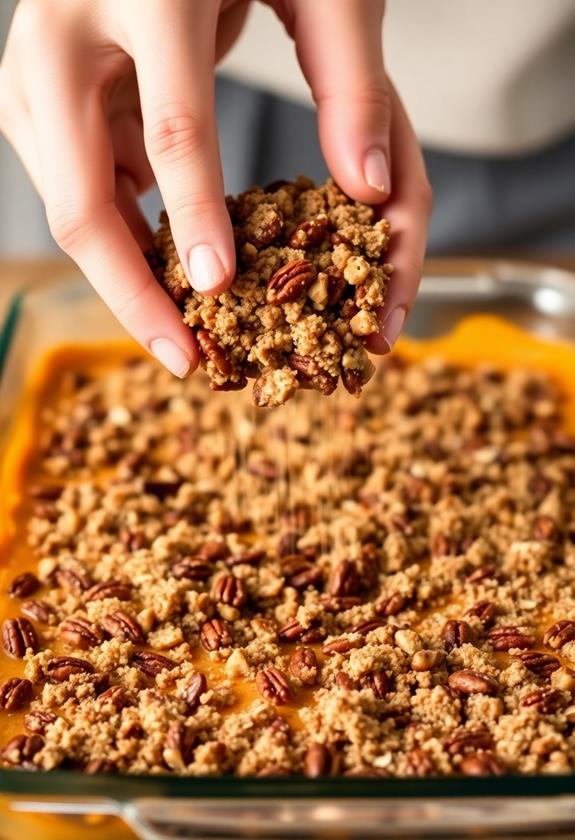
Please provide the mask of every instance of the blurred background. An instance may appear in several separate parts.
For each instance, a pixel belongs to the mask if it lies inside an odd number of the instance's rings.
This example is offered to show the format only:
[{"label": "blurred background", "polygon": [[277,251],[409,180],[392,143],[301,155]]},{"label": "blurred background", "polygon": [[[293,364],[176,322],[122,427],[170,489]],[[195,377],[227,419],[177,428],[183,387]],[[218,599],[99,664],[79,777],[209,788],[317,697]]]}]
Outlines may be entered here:
[{"label": "blurred background", "polygon": [[[386,68],[402,96],[423,146],[435,200],[429,240],[429,254],[453,255],[508,254],[554,258],[575,255],[575,0],[491,0],[485,4],[470,0],[389,0],[385,28]],[[271,9],[255,1],[242,37],[221,67],[217,83],[217,107],[226,190],[232,194],[250,185],[304,173],[321,180],[327,174],[317,140],[313,106],[296,61],[293,47]],[[0,138],[0,256],[40,256],[56,250],[47,229],[43,208],[12,149]],[[0,46],[4,43],[16,0],[0,0]],[[162,204],[156,189],[144,197],[145,211],[154,224]]]}]

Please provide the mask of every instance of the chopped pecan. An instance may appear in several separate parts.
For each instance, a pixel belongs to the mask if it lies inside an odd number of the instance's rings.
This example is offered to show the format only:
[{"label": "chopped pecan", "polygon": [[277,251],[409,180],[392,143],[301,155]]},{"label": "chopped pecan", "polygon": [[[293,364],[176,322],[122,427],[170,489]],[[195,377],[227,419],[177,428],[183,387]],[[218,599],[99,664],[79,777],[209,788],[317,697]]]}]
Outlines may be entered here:
[{"label": "chopped pecan", "polygon": [[386,622],[382,620],[375,619],[370,621],[359,623],[361,624],[356,625],[351,628],[350,632],[354,633],[358,633],[363,636],[367,635],[371,632],[384,626],[386,626]]},{"label": "chopped pecan", "polygon": [[41,585],[36,575],[30,572],[24,572],[13,579],[8,590],[8,594],[12,597],[20,599],[26,598],[35,592]]},{"label": "chopped pecan", "polygon": [[86,603],[88,603],[112,598],[123,601],[127,601],[131,599],[132,593],[131,585],[115,580],[100,582],[89,588],[85,594],[84,599]]},{"label": "chopped pecan", "polygon": [[340,269],[333,265],[330,265],[325,270],[325,274],[327,278],[327,306],[334,306],[341,298],[347,286],[347,282],[344,277]]},{"label": "chopped pecan", "polygon": [[114,685],[102,692],[97,698],[98,706],[103,707],[110,704],[115,710],[120,710],[128,705],[128,699],[124,690],[120,685]]},{"label": "chopped pecan", "polygon": [[305,685],[311,686],[317,684],[318,674],[318,664],[316,655],[312,648],[301,647],[296,649],[290,658],[289,663],[289,670],[291,675]]},{"label": "chopped pecan", "polygon": [[319,366],[317,362],[309,356],[304,356],[293,353],[288,358],[288,363],[291,369],[296,371],[298,375],[298,379],[303,386],[316,390],[325,395],[331,395],[337,386],[337,379],[329,374]]},{"label": "chopped pecan", "polygon": [[0,708],[9,712],[19,710],[28,704],[32,697],[33,691],[33,687],[30,680],[13,677],[0,684]]},{"label": "chopped pecan", "polygon": [[290,702],[292,698],[292,694],[289,683],[284,673],[274,666],[270,666],[258,672],[255,681],[257,689],[263,698],[277,705],[282,705]]},{"label": "chopped pecan", "polygon": [[289,244],[291,248],[305,250],[320,245],[326,236],[328,228],[328,217],[324,214],[320,214],[314,218],[303,222],[298,226],[290,237]]},{"label": "chopped pecan", "polygon": [[539,515],[534,520],[532,528],[532,533],[535,540],[542,541],[555,541],[559,535],[559,530],[556,522],[551,516],[543,515]]},{"label": "chopped pecan", "polygon": [[512,649],[528,649],[534,646],[536,639],[523,628],[512,626],[496,627],[488,633],[489,640],[494,650],[501,651],[508,651]]},{"label": "chopped pecan", "polygon": [[376,671],[371,671],[364,675],[361,680],[361,684],[362,688],[367,688],[372,690],[376,698],[383,699],[389,691],[390,683],[388,676],[384,671],[380,670]]},{"label": "chopped pecan", "polygon": [[83,618],[76,618],[72,617],[63,621],[60,626],[60,636],[63,642],[68,646],[85,650],[97,645],[101,644],[104,639],[101,629],[96,625]]},{"label": "chopped pecan", "polygon": [[24,725],[27,731],[43,735],[46,733],[47,728],[57,720],[57,716],[53,713],[45,710],[36,710],[30,712],[24,716]]},{"label": "chopped pecan", "polygon": [[338,672],[335,677],[335,685],[340,689],[344,691],[350,691],[354,690],[358,687],[356,683],[347,673],[343,672]]},{"label": "chopped pecan", "polygon": [[174,668],[176,663],[164,656],[158,653],[150,651],[140,651],[132,654],[131,661],[131,665],[135,667],[148,676],[154,677],[165,670],[170,670]]},{"label": "chopped pecan", "polygon": [[267,284],[267,302],[274,305],[290,303],[295,301],[306,293],[316,276],[316,270],[312,262],[304,259],[300,259],[289,262],[274,272]]},{"label": "chopped pecan", "polygon": [[200,629],[200,640],[203,647],[208,651],[214,651],[232,644],[232,638],[229,626],[225,621],[216,618],[209,621],[204,622]]},{"label": "chopped pecan", "polygon": [[240,608],[246,604],[248,595],[246,587],[243,581],[231,574],[227,574],[219,577],[215,582],[212,588],[212,596],[214,600],[233,607]]},{"label": "chopped pecan", "polygon": [[525,707],[534,707],[543,714],[553,714],[566,705],[566,700],[563,692],[557,689],[547,688],[538,688],[524,696],[520,704]]},{"label": "chopped pecan", "polygon": [[435,766],[429,754],[419,747],[416,747],[409,751],[406,757],[408,767],[410,774],[418,778],[425,778],[431,776],[435,771]]},{"label": "chopped pecan", "polygon": [[430,649],[422,649],[415,652],[412,657],[411,664],[412,669],[417,672],[421,672],[430,671],[441,665],[444,659],[444,654],[442,651]]},{"label": "chopped pecan", "polygon": [[200,349],[204,357],[211,361],[214,366],[221,375],[228,376],[232,374],[233,370],[232,364],[226,352],[216,341],[207,329],[199,329],[196,334]]},{"label": "chopped pecan", "polygon": [[475,752],[479,750],[490,750],[493,746],[493,738],[490,732],[486,728],[470,729],[462,728],[454,731],[445,741],[444,745],[446,750],[450,756],[461,754],[471,751]]},{"label": "chopped pecan", "polygon": [[464,756],[459,765],[459,770],[463,775],[480,777],[489,776],[501,776],[505,774],[506,770],[504,765],[490,752],[481,752]]},{"label": "chopped pecan", "polygon": [[363,602],[361,597],[357,596],[348,596],[338,597],[327,594],[322,594],[320,597],[320,602],[325,611],[331,613],[338,613],[346,611],[362,604]]},{"label": "chopped pecan", "polygon": [[336,775],[337,771],[337,756],[329,746],[321,743],[312,743],[308,748],[304,758],[303,767],[303,774],[308,778],[319,778],[325,776]]},{"label": "chopped pecan", "polygon": [[492,563],[477,568],[466,577],[466,581],[470,583],[477,583],[489,578],[498,578],[499,576],[497,566]]},{"label": "chopped pecan", "polygon": [[446,650],[450,651],[465,644],[474,642],[474,635],[471,627],[467,622],[460,620],[448,620],[443,626],[441,634]]},{"label": "chopped pecan", "polygon": [[129,641],[135,644],[142,644],[144,641],[144,633],[140,624],[130,615],[124,611],[118,610],[101,618],[101,625],[108,634],[114,638]]},{"label": "chopped pecan", "polygon": [[468,669],[464,669],[451,673],[448,678],[448,684],[450,688],[459,693],[465,695],[477,694],[478,693],[492,695],[497,694],[499,690],[499,684],[495,679],[487,675]]},{"label": "chopped pecan", "polygon": [[375,371],[374,365],[366,365],[363,369],[349,368],[343,368],[341,375],[342,383],[347,391],[353,396],[359,397],[363,388],[369,381]]},{"label": "chopped pecan", "polygon": [[9,657],[16,658],[23,658],[28,648],[36,653],[38,646],[38,640],[32,624],[28,619],[24,618],[5,619],[2,625],[2,642],[4,650]]},{"label": "chopped pecan", "polygon": [[548,628],[545,633],[543,639],[543,643],[552,649],[557,650],[567,643],[575,640],[575,622],[568,620],[560,620]]},{"label": "chopped pecan", "polygon": [[87,661],[80,658],[63,656],[53,658],[48,661],[45,667],[45,672],[48,678],[55,682],[63,682],[69,679],[73,676],[83,674],[93,674],[95,671],[94,667]]}]

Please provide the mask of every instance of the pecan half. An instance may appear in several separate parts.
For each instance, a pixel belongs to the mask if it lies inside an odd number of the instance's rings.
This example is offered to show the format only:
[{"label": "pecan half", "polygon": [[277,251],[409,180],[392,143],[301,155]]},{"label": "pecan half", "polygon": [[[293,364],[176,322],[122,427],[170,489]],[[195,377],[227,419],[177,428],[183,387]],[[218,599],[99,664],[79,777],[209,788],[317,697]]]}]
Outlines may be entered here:
[{"label": "pecan half", "polygon": [[281,558],[281,570],[286,579],[286,583],[299,591],[304,590],[310,586],[316,587],[322,582],[323,576],[320,568],[301,554],[291,554]]},{"label": "pecan half", "polygon": [[0,708],[10,712],[22,709],[31,700],[33,692],[33,687],[30,680],[13,677],[0,684]]},{"label": "pecan half", "polygon": [[316,655],[312,648],[300,647],[291,656],[289,662],[289,670],[291,675],[305,685],[311,686],[317,684],[318,674],[318,664]]},{"label": "pecan half", "polygon": [[291,248],[305,250],[320,245],[327,233],[328,227],[328,217],[324,214],[320,214],[314,218],[303,222],[298,226],[290,237],[289,244]]},{"label": "pecan half", "polygon": [[8,590],[8,594],[12,597],[20,599],[26,598],[35,592],[41,585],[36,575],[30,572],[24,572],[13,579]]},{"label": "pecan half", "polygon": [[480,600],[464,613],[466,617],[476,617],[485,628],[490,627],[494,621],[496,613],[496,608],[494,604],[486,600]]},{"label": "pecan half", "polygon": [[258,672],[255,681],[257,689],[263,698],[277,705],[282,705],[290,702],[292,698],[292,694],[289,683],[284,673],[273,665]]},{"label": "pecan half", "polygon": [[463,728],[454,731],[446,740],[444,744],[446,750],[450,756],[464,754],[469,751],[488,750],[492,749],[493,745],[493,738],[490,732],[486,728],[474,729],[467,729]]},{"label": "pecan half", "polygon": [[305,294],[316,276],[316,269],[311,261],[300,259],[289,262],[274,272],[267,284],[267,302],[273,305],[279,305],[293,302]]},{"label": "pecan half", "polygon": [[552,649],[557,650],[567,643],[575,639],[575,622],[568,620],[560,620],[547,629],[543,637],[543,643]]},{"label": "pecan half", "polygon": [[226,559],[226,563],[230,568],[238,565],[244,565],[257,566],[260,562],[266,558],[267,554],[266,550],[262,548],[254,548],[250,549],[247,549],[237,554],[233,554]]},{"label": "pecan half", "polygon": [[212,596],[215,601],[232,606],[239,609],[246,604],[248,595],[245,583],[240,579],[231,574],[227,574],[220,577],[216,580],[212,588]]},{"label": "pecan half", "polygon": [[351,638],[341,637],[328,643],[323,646],[323,653],[326,655],[341,654],[349,652],[351,650],[360,648],[365,644],[365,640],[362,638]]},{"label": "pecan half", "polygon": [[410,775],[420,778],[425,778],[431,776],[435,771],[435,766],[430,756],[422,748],[414,747],[406,756],[408,768]]},{"label": "pecan half", "polygon": [[101,624],[105,631],[111,636],[116,639],[129,641],[135,644],[142,644],[144,641],[144,633],[142,628],[138,622],[130,615],[124,611],[119,610],[105,616],[101,620]]},{"label": "pecan half", "polygon": [[464,756],[459,765],[459,771],[465,776],[483,777],[490,776],[501,776],[505,774],[506,770],[504,765],[490,752],[481,752],[470,755]]},{"label": "pecan half", "polygon": [[123,601],[127,601],[131,599],[132,592],[130,584],[125,583],[115,580],[99,582],[91,587],[85,594],[84,599],[86,603],[112,598]]},{"label": "pecan half", "polygon": [[201,695],[205,693],[207,689],[207,681],[205,675],[198,671],[189,678],[182,691],[181,696],[186,704],[188,713],[191,714],[195,712],[199,705]]},{"label": "pecan half", "polygon": [[229,626],[225,621],[216,618],[209,621],[204,622],[200,629],[200,640],[203,647],[208,651],[214,651],[232,644],[232,638]]},{"label": "pecan half", "polygon": [[124,690],[120,685],[113,685],[101,693],[97,698],[98,706],[103,707],[110,704],[115,710],[120,710],[128,705],[128,699]]},{"label": "pecan half", "polygon": [[215,340],[208,330],[200,329],[196,334],[201,352],[212,363],[219,373],[225,376],[229,376],[233,371],[232,364],[226,352]]},{"label": "pecan half", "polygon": [[516,655],[514,659],[522,662],[527,669],[541,677],[548,677],[555,671],[560,668],[561,663],[557,657],[550,654],[529,651]]},{"label": "pecan half", "polygon": [[189,556],[178,559],[170,568],[170,574],[177,579],[183,579],[203,581],[208,579],[213,570],[211,562],[202,556]]},{"label": "pecan half", "polygon": [[31,764],[34,757],[44,746],[44,740],[39,734],[25,735],[21,734],[14,737],[5,745],[0,754],[0,756],[5,762],[15,766],[25,766]]},{"label": "pecan half", "polygon": [[341,375],[342,383],[347,391],[353,396],[360,397],[363,386],[372,378],[375,368],[367,366],[365,369],[343,368]]},{"label": "pecan half", "polygon": [[448,680],[449,687],[459,693],[466,695],[476,694],[478,693],[492,695],[497,694],[499,690],[498,682],[493,678],[487,675],[468,669],[463,669],[449,675]]},{"label": "pecan half", "polygon": [[337,386],[337,378],[332,376],[322,369],[312,357],[308,356],[304,356],[293,353],[288,358],[289,367],[297,372],[298,376],[298,380],[302,386],[316,390],[325,395],[329,395],[334,392]]},{"label": "pecan half", "polygon": [[219,560],[225,560],[231,553],[229,548],[225,542],[218,540],[210,540],[206,542],[198,549],[197,554],[212,563],[214,563]]},{"label": "pecan half", "polygon": [[328,593],[337,597],[357,595],[360,588],[360,581],[355,564],[351,561],[344,559],[337,564],[330,577],[328,584]]},{"label": "pecan half", "polygon": [[110,774],[117,771],[117,766],[112,760],[101,758],[97,758],[87,763],[84,767],[82,772],[86,775],[105,774]]},{"label": "pecan half", "polygon": [[55,577],[57,582],[60,587],[74,594],[79,595],[90,588],[93,582],[89,573],[81,569],[76,569],[69,567],[61,567],[56,570]]},{"label": "pecan half", "polygon": [[535,642],[535,638],[523,629],[513,626],[496,627],[488,633],[488,638],[494,650],[499,651],[508,651],[512,649],[528,649],[534,646]]},{"label": "pecan half", "polygon": [[196,739],[195,733],[190,729],[181,721],[173,721],[170,725],[166,734],[166,740],[165,747],[163,751],[163,758],[168,767],[174,770],[183,770],[193,759],[194,750]]},{"label": "pecan half", "polygon": [[335,775],[337,768],[337,762],[336,757],[331,749],[324,744],[318,743],[312,743],[308,748],[304,758],[303,767],[303,773],[306,778],[319,778],[325,776]]},{"label": "pecan half", "polygon": [[43,735],[46,733],[47,728],[57,720],[57,716],[51,712],[42,710],[43,711],[37,710],[30,712],[24,716],[24,725],[27,731]]},{"label": "pecan half", "polygon": [[327,277],[327,306],[334,306],[341,298],[347,286],[347,282],[344,277],[342,271],[333,265],[327,267],[324,272]]},{"label": "pecan half", "polygon": [[450,651],[467,643],[473,643],[474,639],[474,635],[471,627],[467,622],[460,620],[448,620],[443,627],[441,633],[446,651]]},{"label": "pecan half", "polygon": [[71,617],[63,621],[60,626],[60,637],[65,644],[71,647],[86,650],[102,643],[104,636],[100,628],[87,620],[82,618],[75,618]]},{"label": "pecan half", "polygon": [[20,608],[23,614],[39,623],[50,624],[55,623],[55,615],[50,605],[43,601],[31,599],[22,602]]},{"label": "pecan half", "polygon": [[557,689],[545,688],[538,688],[526,695],[521,701],[521,705],[525,707],[534,707],[543,714],[553,714],[566,705],[564,693]]},{"label": "pecan half", "polygon": [[393,592],[378,601],[375,606],[375,613],[382,616],[392,616],[396,615],[404,609],[407,604],[407,598],[401,592]]},{"label": "pecan half", "polygon": [[140,651],[133,654],[131,658],[131,665],[135,667],[148,676],[154,677],[165,670],[170,670],[174,668],[176,663],[164,656],[155,652],[149,651]]},{"label": "pecan half", "polygon": [[55,682],[63,682],[78,674],[93,674],[95,670],[91,663],[81,658],[64,656],[59,656],[48,661],[45,667],[45,672],[48,678]]},{"label": "pecan half", "polygon": [[7,655],[13,658],[23,658],[27,649],[31,649],[33,652],[37,652],[38,644],[37,637],[33,626],[29,620],[25,618],[5,619],[2,625],[2,641],[3,647]]},{"label": "pecan half", "polygon": [[388,677],[384,671],[379,670],[370,672],[363,676],[361,682],[361,687],[372,690],[376,698],[383,699],[389,691],[390,686],[390,682]]}]

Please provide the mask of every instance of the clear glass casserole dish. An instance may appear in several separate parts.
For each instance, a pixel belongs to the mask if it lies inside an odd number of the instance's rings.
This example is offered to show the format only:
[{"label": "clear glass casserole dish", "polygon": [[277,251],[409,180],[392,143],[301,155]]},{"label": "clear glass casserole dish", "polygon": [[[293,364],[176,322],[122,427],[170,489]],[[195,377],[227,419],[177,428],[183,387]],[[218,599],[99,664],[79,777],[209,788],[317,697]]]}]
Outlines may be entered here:
[{"label": "clear glass casserole dish", "polygon": [[[575,829],[575,775],[489,778],[395,779],[273,779],[125,777],[87,776],[71,771],[36,772],[0,770],[0,795],[10,800],[11,810],[50,814],[119,816],[142,838],[185,837],[233,838],[246,836],[273,837],[476,836],[478,831],[484,836],[573,836]],[[525,329],[547,337],[575,337],[575,277],[563,271],[500,263],[469,271],[456,263],[443,274],[427,276],[407,330],[414,338],[426,338],[448,332],[464,315],[486,311],[503,316]],[[61,343],[104,341],[122,337],[122,330],[84,281],[78,279],[27,292],[14,299],[0,336],[0,455],[2,459],[11,423],[30,372],[44,352]],[[125,836],[105,822],[85,822],[86,836]],[[43,826],[40,836],[65,837],[65,822]],[[81,823],[74,822],[71,836],[80,837]],[[10,832],[13,817],[3,817],[3,828]]]}]

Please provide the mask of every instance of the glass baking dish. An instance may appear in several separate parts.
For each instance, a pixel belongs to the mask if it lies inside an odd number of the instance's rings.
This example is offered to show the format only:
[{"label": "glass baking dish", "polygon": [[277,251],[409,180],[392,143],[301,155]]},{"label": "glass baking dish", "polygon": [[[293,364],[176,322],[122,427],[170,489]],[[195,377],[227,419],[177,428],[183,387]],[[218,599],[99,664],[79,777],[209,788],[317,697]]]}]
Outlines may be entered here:
[{"label": "glass baking dish", "polygon": [[[150,840],[165,838],[223,838],[390,837],[575,837],[575,775],[488,778],[374,779],[272,779],[131,777],[87,776],[71,771],[36,772],[0,770],[0,836],[5,839],[22,835],[41,838],[89,837],[108,838],[136,836]],[[452,262],[426,277],[406,331],[414,338],[426,338],[448,332],[463,316],[479,311],[502,315],[526,330],[551,338],[575,338],[575,275],[558,269],[507,263]],[[27,291],[14,298],[0,335],[0,459],[3,455],[10,426],[30,372],[44,352],[61,343],[104,341],[122,337],[123,331],[85,281],[78,278]],[[61,815],[55,823],[53,816],[25,824],[23,813]],[[131,828],[129,832],[113,817],[119,817]]]}]

